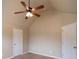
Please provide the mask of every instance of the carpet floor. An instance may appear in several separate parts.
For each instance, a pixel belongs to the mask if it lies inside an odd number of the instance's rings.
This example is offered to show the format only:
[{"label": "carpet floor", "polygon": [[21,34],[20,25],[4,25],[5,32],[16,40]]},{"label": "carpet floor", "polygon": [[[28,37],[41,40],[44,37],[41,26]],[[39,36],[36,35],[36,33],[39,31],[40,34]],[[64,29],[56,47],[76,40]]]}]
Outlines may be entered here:
[{"label": "carpet floor", "polygon": [[56,58],[52,58],[44,56],[31,53],[27,53],[29,54],[20,55],[13,58],[11,59],[54,59]]}]

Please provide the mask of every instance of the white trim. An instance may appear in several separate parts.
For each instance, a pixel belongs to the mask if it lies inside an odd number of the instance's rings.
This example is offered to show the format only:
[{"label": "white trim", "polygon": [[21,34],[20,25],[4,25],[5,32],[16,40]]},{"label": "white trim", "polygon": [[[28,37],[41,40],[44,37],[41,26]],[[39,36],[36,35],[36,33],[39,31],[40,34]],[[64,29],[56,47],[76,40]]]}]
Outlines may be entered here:
[{"label": "white trim", "polygon": [[[17,56],[19,55],[16,55],[16,56],[12,56],[5,59],[11,59]],[[29,52],[25,52],[21,54],[18,54],[20,55],[27,54]]]},{"label": "white trim", "polygon": [[[46,54],[38,53],[39,52],[27,51],[29,52],[25,52],[21,54],[18,55],[28,54],[26,53],[31,53],[44,56],[54,58],[58,59],[62,59],[62,58],[54,56],[50,56]],[[5,59],[10,59],[16,57],[17,55],[16,56],[12,56],[8,58]]]},{"label": "white trim", "polygon": [[77,23],[75,22],[72,23],[68,24],[63,26],[62,28],[64,31],[64,28],[70,25],[75,24],[76,24],[77,27]]},{"label": "white trim", "polygon": [[32,53],[44,56],[54,58],[59,59],[63,59],[60,57],[52,56],[45,54],[37,52],[32,51],[28,51],[28,53]]},{"label": "white trim", "polygon": [[[12,47],[13,47],[13,56],[16,56],[23,53],[23,30],[22,29],[18,29],[18,28],[13,28],[13,46]],[[20,39],[17,36],[19,34]],[[14,45],[15,43],[16,45]],[[19,50],[16,50],[19,49]],[[19,47],[17,48],[17,47]],[[17,51],[19,51],[17,52]],[[18,41],[19,41],[19,42]],[[18,43],[17,43],[18,42]],[[20,44],[19,43],[20,43]]]},{"label": "white trim", "polygon": [[13,56],[9,57],[5,59],[10,59],[15,57]]}]

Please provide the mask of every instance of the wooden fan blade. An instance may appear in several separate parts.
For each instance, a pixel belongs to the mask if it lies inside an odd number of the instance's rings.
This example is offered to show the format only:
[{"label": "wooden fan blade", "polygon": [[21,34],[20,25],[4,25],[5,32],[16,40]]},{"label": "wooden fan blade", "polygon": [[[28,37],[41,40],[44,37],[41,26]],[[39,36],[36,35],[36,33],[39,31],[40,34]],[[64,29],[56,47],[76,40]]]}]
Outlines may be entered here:
[{"label": "wooden fan blade", "polygon": [[27,12],[25,11],[22,11],[18,12],[14,12],[14,14],[17,14]]},{"label": "wooden fan blade", "polygon": [[38,17],[40,17],[40,15],[34,12],[32,12],[32,14]]},{"label": "wooden fan blade", "polygon": [[21,1],[20,3],[26,8],[26,6],[25,2]]},{"label": "wooden fan blade", "polygon": [[41,5],[37,7],[34,9],[36,10],[44,8],[44,5]]}]

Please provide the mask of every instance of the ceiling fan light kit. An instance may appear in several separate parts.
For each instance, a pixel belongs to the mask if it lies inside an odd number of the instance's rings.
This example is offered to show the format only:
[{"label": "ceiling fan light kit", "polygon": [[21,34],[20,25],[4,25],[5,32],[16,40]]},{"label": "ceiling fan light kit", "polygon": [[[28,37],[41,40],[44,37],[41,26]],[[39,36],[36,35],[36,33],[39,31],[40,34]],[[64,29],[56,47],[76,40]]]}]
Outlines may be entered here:
[{"label": "ceiling fan light kit", "polygon": [[27,12],[26,15],[26,17],[32,17],[34,15],[30,12]]},{"label": "ceiling fan light kit", "polygon": [[41,5],[34,8],[31,8],[30,4],[30,0],[29,0],[28,5],[28,7],[24,1],[19,2],[22,4],[22,7],[23,5],[26,10],[25,11],[15,12],[14,13],[14,14],[25,13],[26,13],[26,15],[25,19],[29,19],[27,18],[34,16],[40,17],[41,16],[37,13],[36,12],[37,10],[45,8],[44,7],[44,5]]}]

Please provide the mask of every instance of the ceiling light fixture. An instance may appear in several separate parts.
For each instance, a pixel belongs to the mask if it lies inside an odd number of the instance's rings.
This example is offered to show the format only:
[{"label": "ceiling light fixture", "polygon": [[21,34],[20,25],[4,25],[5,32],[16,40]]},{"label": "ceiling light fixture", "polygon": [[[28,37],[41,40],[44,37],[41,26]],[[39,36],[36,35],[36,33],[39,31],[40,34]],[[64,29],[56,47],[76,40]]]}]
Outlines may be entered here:
[{"label": "ceiling light fixture", "polygon": [[32,17],[34,15],[30,12],[27,12],[26,15],[28,17]]},{"label": "ceiling light fixture", "polygon": [[30,4],[30,0],[28,0],[29,7],[27,7],[28,11],[26,14],[26,17],[32,17],[33,15],[31,11]]},{"label": "ceiling light fixture", "polygon": [[28,7],[24,1],[19,2],[23,5],[23,7],[26,9],[24,11],[14,12],[14,14],[25,13],[26,13],[25,19],[27,19],[33,16],[35,16],[40,17],[40,16],[36,11],[40,9],[43,9],[44,7],[44,5],[41,5],[34,8],[31,7],[30,0],[28,0]]}]

